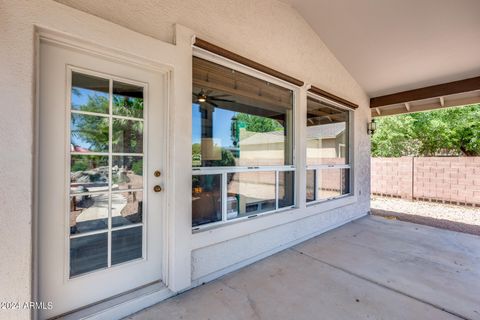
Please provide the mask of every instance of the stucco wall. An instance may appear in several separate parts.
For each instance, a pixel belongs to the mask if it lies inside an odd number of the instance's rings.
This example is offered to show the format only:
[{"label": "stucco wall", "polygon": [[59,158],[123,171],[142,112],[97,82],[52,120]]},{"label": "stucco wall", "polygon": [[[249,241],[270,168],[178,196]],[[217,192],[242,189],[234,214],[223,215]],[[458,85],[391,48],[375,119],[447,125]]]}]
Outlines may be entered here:
[{"label": "stucco wall", "polygon": [[282,72],[319,86],[323,89],[365,105],[367,101],[364,92],[318,37],[305,20],[288,5],[276,0],[143,0],[140,6],[138,1],[94,0],[56,0],[59,2],[90,13],[160,40],[171,42],[173,37],[173,24],[178,23],[190,28],[203,38]]},{"label": "stucco wall", "polygon": [[[171,0],[143,1],[141,6],[138,1],[90,0],[77,1],[63,0],[59,1],[149,36],[142,38],[142,45],[136,48],[140,35],[125,29],[120,31],[110,23],[50,0],[1,0],[0,5],[0,59],[1,63],[0,88],[2,98],[0,124],[0,149],[2,153],[0,160],[0,234],[2,238],[0,249],[0,301],[30,301],[32,296],[32,247],[34,243],[32,233],[34,142],[35,69],[34,24],[70,33],[80,32],[91,35],[91,42],[99,42],[99,35],[106,33],[111,37],[107,44],[117,48],[121,42],[121,50],[136,52],[142,56],[154,58],[154,52],[149,52],[147,44],[155,39],[173,42],[173,23],[180,23],[192,29],[199,36],[266,65],[360,104],[360,108],[355,113],[355,191],[358,202],[337,209],[245,237],[241,237],[204,248],[197,248],[193,253],[193,276],[199,278],[248,258],[253,258],[314,234],[366,213],[369,209],[369,165],[370,145],[365,126],[369,117],[368,98],[355,81],[335,58],[298,13],[285,4],[274,0],[224,0],[183,1]],[[0,318],[17,319],[28,319],[32,314],[28,311],[1,313]],[[236,249],[242,243],[247,243],[239,254],[222,260],[226,253]],[[254,243],[265,242],[262,246],[249,246],[250,240]]]}]

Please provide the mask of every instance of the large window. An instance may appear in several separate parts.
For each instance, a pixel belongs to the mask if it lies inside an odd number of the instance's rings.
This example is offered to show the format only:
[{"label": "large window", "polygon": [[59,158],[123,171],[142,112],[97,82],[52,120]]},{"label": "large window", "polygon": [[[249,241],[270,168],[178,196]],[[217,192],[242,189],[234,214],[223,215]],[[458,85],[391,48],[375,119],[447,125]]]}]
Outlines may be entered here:
[{"label": "large window", "polygon": [[350,193],[350,170],[349,147],[349,128],[350,112],[338,106],[323,100],[308,96],[307,101],[306,133],[307,137],[306,149],[307,167],[306,179],[307,183],[307,202],[319,201],[339,197]]},{"label": "large window", "polygon": [[251,217],[294,205],[293,129],[293,92],[289,89],[194,56],[193,62],[192,125],[192,221],[193,227],[214,223],[224,223],[230,220],[246,217]]}]

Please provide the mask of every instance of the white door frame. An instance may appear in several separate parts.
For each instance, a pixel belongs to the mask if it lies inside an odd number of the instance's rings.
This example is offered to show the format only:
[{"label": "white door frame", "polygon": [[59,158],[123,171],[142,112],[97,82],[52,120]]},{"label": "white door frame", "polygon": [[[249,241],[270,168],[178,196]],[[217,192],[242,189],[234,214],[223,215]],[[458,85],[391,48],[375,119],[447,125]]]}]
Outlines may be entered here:
[{"label": "white door frame", "polygon": [[[168,100],[165,111],[165,174],[163,175],[165,198],[162,209],[165,213],[163,219],[163,232],[164,238],[162,252],[162,281],[171,291],[176,292],[186,289],[191,286],[191,212],[184,195],[189,195],[191,190],[188,184],[176,183],[176,179],[185,175],[189,176],[190,170],[185,170],[184,165],[190,167],[190,157],[184,156],[191,153],[190,144],[182,148],[177,147],[178,143],[183,138],[179,134],[186,135],[185,128],[191,127],[191,123],[182,123],[182,116],[176,118],[176,114],[180,114],[186,110],[190,112],[191,88],[191,66],[192,52],[191,41],[193,34],[192,30],[176,25],[176,46],[156,40],[154,50],[162,50],[162,61],[143,58],[140,52],[130,52],[106,47],[91,42],[86,35],[68,35],[42,27],[36,27],[35,33],[36,49],[36,86],[35,149],[35,158],[38,159],[39,131],[39,56],[40,40],[46,40],[56,42],[73,49],[79,50],[118,62],[129,63],[148,70],[168,72],[167,86]],[[33,274],[33,300],[38,299],[38,244],[39,240],[38,221],[38,160],[34,165],[35,176],[34,187],[33,244],[34,267]],[[143,35],[138,34],[140,45],[144,44]],[[186,159],[185,165],[177,159]],[[181,105],[184,110],[175,110]],[[175,210],[181,210],[180,214]],[[102,35],[107,38],[108,34]]]}]

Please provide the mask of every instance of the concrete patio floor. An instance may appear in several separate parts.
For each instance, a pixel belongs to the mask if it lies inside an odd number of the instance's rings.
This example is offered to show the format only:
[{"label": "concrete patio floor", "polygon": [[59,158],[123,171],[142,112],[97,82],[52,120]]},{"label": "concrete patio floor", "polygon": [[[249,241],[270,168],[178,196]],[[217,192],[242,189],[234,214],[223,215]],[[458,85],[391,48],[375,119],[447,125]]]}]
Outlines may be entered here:
[{"label": "concrete patio floor", "polygon": [[221,320],[236,319],[293,319],[297,320],[332,319],[480,319],[480,237],[400,221],[368,216],[317,237],[246,267],[205,285],[196,288],[151,307],[127,318],[136,320],[157,319],[217,319]]}]

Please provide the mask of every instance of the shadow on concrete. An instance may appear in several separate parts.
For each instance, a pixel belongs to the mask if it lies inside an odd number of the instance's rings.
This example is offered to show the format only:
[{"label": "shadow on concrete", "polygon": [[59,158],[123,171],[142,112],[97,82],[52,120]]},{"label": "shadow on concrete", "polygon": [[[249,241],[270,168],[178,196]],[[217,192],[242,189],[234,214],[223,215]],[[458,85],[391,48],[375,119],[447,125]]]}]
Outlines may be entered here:
[{"label": "shadow on concrete", "polygon": [[447,220],[408,214],[397,212],[371,208],[372,215],[379,216],[387,218],[393,218],[402,221],[415,223],[453,231],[466,233],[475,235],[480,236],[480,226],[476,225],[471,225],[463,223]]}]

